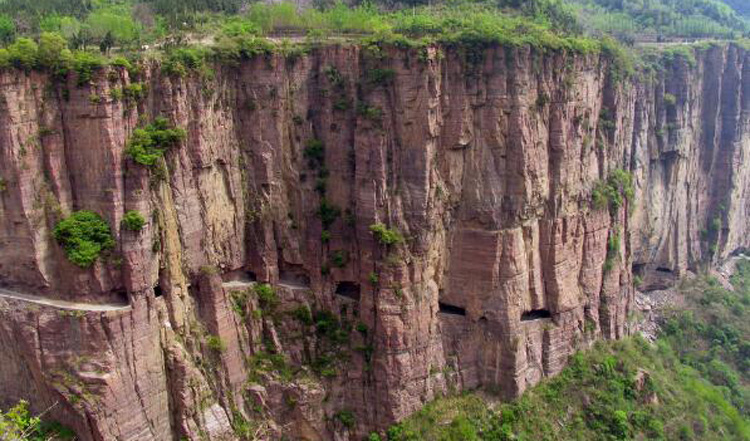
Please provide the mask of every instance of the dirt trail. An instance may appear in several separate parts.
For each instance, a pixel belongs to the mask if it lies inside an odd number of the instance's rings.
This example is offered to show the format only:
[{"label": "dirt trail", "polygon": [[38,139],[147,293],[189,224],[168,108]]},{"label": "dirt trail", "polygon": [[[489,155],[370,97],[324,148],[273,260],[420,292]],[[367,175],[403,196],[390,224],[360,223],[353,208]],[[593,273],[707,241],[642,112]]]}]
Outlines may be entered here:
[{"label": "dirt trail", "polygon": [[123,311],[130,310],[131,306],[127,304],[108,303],[100,304],[73,302],[56,299],[51,299],[39,296],[19,293],[8,289],[0,288],[0,298],[5,298],[24,301],[41,305],[54,307],[67,310],[90,311],[96,312],[117,311]]}]

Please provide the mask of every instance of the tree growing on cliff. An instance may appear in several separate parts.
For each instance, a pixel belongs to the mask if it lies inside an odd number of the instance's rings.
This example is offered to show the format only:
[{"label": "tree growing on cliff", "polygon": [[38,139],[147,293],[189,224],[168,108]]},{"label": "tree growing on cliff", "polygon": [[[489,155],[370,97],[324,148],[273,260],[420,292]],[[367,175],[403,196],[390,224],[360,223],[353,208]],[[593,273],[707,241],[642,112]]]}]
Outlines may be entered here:
[{"label": "tree growing on cliff", "polygon": [[[0,411],[0,438],[4,441],[18,441],[63,440],[74,439],[75,435],[71,430],[55,422],[45,422],[40,418],[45,415],[33,416],[29,409],[29,402],[21,400],[15,405],[4,412]],[[56,402],[48,411],[57,404]]]},{"label": "tree growing on cliff", "polygon": [[166,118],[161,117],[157,117],[153,123],[149,124],[142,128],[135,129],[129,141],[126,150],[126,154],[136,162],[143,165],[150,166],[154,166],[168,149],[175,146],[186,137],[186,133],[184,129],[176,127],[172,127]]},{"label": "tree growing on cliff", "polygon": [[136,232],[141,231],[145,225],[145,220],[143,216],[138,211],[132,210],[127,212],[123,218],[122,223],[123,227],[128,230]]},{"label": "tree growing on cliff", "polygon": [[623,205],[625,201],[631,201],[634,197],[635,190],[634,189],[632,174],[630,172],[620,169],[613,170],[606,181],[600,181],[596,183],[592,192],[592,200],[594,208],[598,210],[602,210],[608,208],[614,213]]},{"label": "tree growing on cliff", "polygon": [[73,263],[84,268],[91,266],[97,259],[102,252],[113,248],[115,244],[109,226],[100,215],[91,211],[81,210],[58,222],[53,231],[54,237],[63,248],[68,259]]},{"label": "tree growing on cliff", "polygon": [[388,246],[402,243],[405,240],[401,233],[394,229],[390,229],[381,223],[377,223],[370,226],[370,230],[373,235],[380,244]]}]

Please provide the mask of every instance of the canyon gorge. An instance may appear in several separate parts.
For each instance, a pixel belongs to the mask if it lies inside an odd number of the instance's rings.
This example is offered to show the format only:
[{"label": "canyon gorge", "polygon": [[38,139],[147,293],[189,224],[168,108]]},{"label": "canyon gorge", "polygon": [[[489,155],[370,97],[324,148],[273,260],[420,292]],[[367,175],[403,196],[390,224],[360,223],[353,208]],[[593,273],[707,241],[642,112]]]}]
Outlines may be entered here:
[{"label": "canyon gorge", "polygon": [[[654,55],[654,63],[626,76],[608,56],[517,46],[403,48],[371,45],[326,45],[295,56],[271,54],[213,67],[212,74],[169,75],[158,62],[145,62],[137,72],[111,66],[94,73],[90,81],[12,70],[0,72],[0,395],[8,404],[23,399],[73,429],[81,440],[237,439],[245,433],[267,439],[354,440],[388,427],[437,397],[479,388],[509,399],[563,368],[569,356],[597,340],[629,336],[635,290],[667,287],[687,271],[697,271],[750,246],[750,52],[739,44],[706,44],[678,53]],[[53,235],[57,222],[80,209],[100,214],[110,227],[116,243],[87,268],[71,263]],[[186,134],[151,167],[134,161],[125,151],[134,131],[159,115]],[[137,232],[122,226],[129,211],[141,212],[146,222]],[[141,94],[122,95],[137,84]]]}]

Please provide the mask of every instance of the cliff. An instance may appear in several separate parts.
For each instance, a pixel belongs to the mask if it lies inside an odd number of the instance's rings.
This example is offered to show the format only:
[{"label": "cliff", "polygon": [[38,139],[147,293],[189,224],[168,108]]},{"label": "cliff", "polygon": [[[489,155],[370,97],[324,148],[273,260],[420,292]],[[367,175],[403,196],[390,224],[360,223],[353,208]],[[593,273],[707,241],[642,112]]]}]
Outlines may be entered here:
[{"label": "cliff", "polygon": [[[9,403],[25,398],[72,428],[85,440],[234,439],[245,434],[274,439],[355,439],[404,417],[436,396],[479,387],[510,397],[561,369],[571,353],[598,339],[626,336],[636,278],[650,288],[750,245],[750,52],[731,44],[697,50],[695,63],[678,56],[654,72],[624,81],[602,56],[495,47],[480,52],[328,46],[299,57],[262,56],[235,66],[216,66],[213,75],[168,76],[150,63],[133,79],[125,69],[109,68],[81,86],[73,76],[62,82],[38,73],[0,73],[0,282],[0,398]],[[117,245],[88,269],[70,263],[50,232],[61,218],[82,208],[102,214],[112,229]],[[133,129],[161,114],[187,131],[187,137],[154,167],[139,165],[124,153]],[[631,177],[635,195],[614,206],[598,206],[593,194],[617,175]],[[405,241],[384,245],[370,229],[379,223],[401,233]],[[140,232],[122,228],[123,216],[134,209],[148,220]],[[149,91],[140,99],[118,93],[138,81]],[[275,296],[258,287],[271,284]]]}]

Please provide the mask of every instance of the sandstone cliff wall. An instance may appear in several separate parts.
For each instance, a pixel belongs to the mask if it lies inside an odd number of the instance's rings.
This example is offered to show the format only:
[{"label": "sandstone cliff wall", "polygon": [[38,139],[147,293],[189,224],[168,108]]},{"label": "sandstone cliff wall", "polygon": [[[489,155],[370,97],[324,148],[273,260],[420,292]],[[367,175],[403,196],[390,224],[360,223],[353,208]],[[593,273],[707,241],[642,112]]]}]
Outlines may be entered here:
[{"label": "sandstone cliff wall", "polygon": [[[218,66],[212,77],[169,78],[150,64],[136,80],[118,68],[99,73],[91,83],[78,87],[76,77],[61,83],[36,73],[0,73],[0,283],[18,292],[90,304],[129,304],[110,312],[63,310],[0,296],[0,397],[8,402],[27,397],[41,410],[56,403],[51,414],[77,430],[83,440],[234,439],[241,433],[297,439],[353,439],[405,416],[438,395],[481,386],[510,397],[561,369],[571,353],[597,339],[626,336],[635,274],[649,287],[750,245],[750,54],[735,45],[698,50],[695,64],[680,58],[632,82],[617,79],[603,58],[501,48],[466,55],[462,50],[367,50],[351,47],[326,47],[298,58],[262,57],[234,66]],[[72,265],[50,235],[57,219],[79,208],[97,211],[111,224],[118,246],[87,270]],[[151,170],[125,157],[125,145],[134,127],[160,114],[187,130],[186,140],[166,154],[164,164]],[[592,188],[619,168],[634,175],[635,197],[617,210],[595,209]],[[407,240],[401,245],[379,245],[368,228],[378,222],[399,230]],[[112,100],[113,91],[137,80],[149,87],[145,100]],[[136,233],[119,227],[125,211],[140,210],[149,222]],[[256,282],[275,286],[279,305],[264,304],[252,290]],[[325,160],[317,162],[304,153],[313,139],[323,142]]]}]

